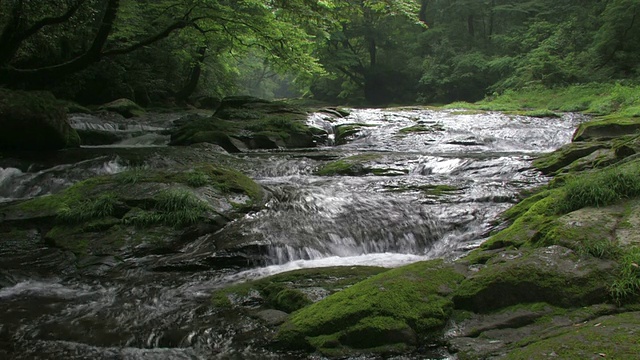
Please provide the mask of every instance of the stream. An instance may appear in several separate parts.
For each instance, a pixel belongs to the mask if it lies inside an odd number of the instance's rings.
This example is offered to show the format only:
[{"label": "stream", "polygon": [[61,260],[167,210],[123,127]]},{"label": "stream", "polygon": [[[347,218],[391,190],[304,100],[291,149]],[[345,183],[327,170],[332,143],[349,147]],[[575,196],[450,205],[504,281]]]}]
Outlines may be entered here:
[{"label": "stream", "polygon": [[[315,355],[281,353],[261,347],[253,338],[266,330],[255,320],[216,311],[211,304],[211,293],[224,285],[302,268],[365,265],[392,267],[432,258],[455,259],[484,242],[494,227],[499,214],[514,204],[521,192],[543,184],[548,180],[530,165],[538,154],[552,151],[569,142],[576,126],[585,119],[581,115],[566,114],[559,118],[535,118],[490,112],[477,113],[455,110],[401,109],[353,109],[348,117],[333,117],[320,113],[310,115],[309,124],[329,131],[328,144],[308,149],[251,151],[237,155],[245,165],[240,169],[258,182],[272,194],[265,208],[236,220],[209,237],[239,239],[265,250],[245,268],[201,269],[190,271],[151,271],[145,264],[169,264],[215,251],[207,247],[207,235],[184,247],[180,254],[157,254],[125,260],[102,273],[75,272],[73,254],[45,245],[34,232],[25,243],[0,245],[0,359],[277,359],[320,358]],[[89,115],[70,115],[73,127],[118,132],[123,140],[113,146],[85,147],[77,161],[58,163],[56,159],[0,158],[0,203],[58,192],[88,177],[123,172],[130,166],[117,155],[117,151],[136,151],[142,148],[164,148],[168,138],[160,133],[182,114],[148,115],[131,128],[102,121]],[[313,173],[326,163],[350,156],[360,157],[370,173],[359,176],[318,176]],[[343,144],[333,145],[335,129],[348,123],[358,128]]]}]

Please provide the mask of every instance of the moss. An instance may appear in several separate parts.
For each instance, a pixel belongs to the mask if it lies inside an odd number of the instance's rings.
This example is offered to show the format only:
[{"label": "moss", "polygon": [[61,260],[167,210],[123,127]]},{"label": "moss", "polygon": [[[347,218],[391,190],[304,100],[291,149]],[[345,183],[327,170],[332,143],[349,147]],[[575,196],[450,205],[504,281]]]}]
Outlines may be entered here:
[{"label": "moss", "polygon": [[537,337],[523,347],[512,350],[508,354],[508,359],[539,359],[553,357],[564,359],[584,359],[597,358],[629,359],[636,358],[640,350],[640,313],[635,312],[602,317],[573,327],[556,331],[543,338]]},{"label": "moss", "polygon": [[339,160],[328,163],[315,172],[316,175],[323,176],[345,175],[349,175],[353,176],[362,175],[372,172],[372,169],[363,165],[365,163],[377,160],[381,156],[376,154],[361,154],[352,156]]},{"label": "moss", "polygon": [[494,235],[481,245],[481,248],[487,250],[508,247],[520,247],[534,243],[544,236],[554,224],[554,220],[558,217],[557,212],[558,195],[562,193],[558,189],[536,195],[529,200],[525,200],[519,207],[506,215],[516,218],[510,226]]},{"label": "moss", "polygon": [[[445,324],[452,310],[452,303],[448,296],[449,292],[464,278],[441,260],[422,262],[391,270],[363,281],[343,291],[336,293],[321,301],[294,313],[278,333],[278,339],[290,347],[309,346],[304,338],[335,334],[340,338],[348,333],[348,329],[353,329],[368,324],[376,324],[371,330],[381,326],[397,329],[410,329],[422,338],[437,336]],[[376,346],[371,343],[366,346]]]},{"label": "moss", "polygon": [[43,216],[50,216],[57,215],[60,210],[69,204],[78,204],[87,199],[97,186],[104,184],[108,182],[108,177],[96,177],[78,183],[58,194],[44,196],[35,198],[12,206],[7,209],[8,213],[16,211],[32,217]]},{"label": "moss", "polygon": [[358,267],[335,267],[298,270],[275,275],[262,279],[230,286],[215,292],[212,299],[215,306],[226,308],[234,305],[229,299],[246,296],[253,291],[257,291],[266,300],[263,306],[270,307],[286,311],[293,311],[310,304],[309,300],[300,290],[310,287],[321,288],[332,293],[354,284],[374,275],[387,271],[389,269],[378,267],[356,266]]},{"label": "moss", "polygon": [[457,308],[479,312],[486,312],[518,304],[526,303],[545,302],[556,306],[567,307],[583,306],[606,301],[608,297],[606,290],[613,279],[613,262],[594,259],[581,259],[577,254],[561,247],[543,248],[504,252],[488,261],[486,266],[463,282],[455,291],[454,300]]},{"label": "moss", "polygon": [[605,142],[592,142],[584,143],[576,142],[565,145],[556,151],[541,156],[535,160],[532,165],[539,170],[546,174],[551,174],[571,164],[575,161],[588,155],[600,149],[609,147],[612,145]]},{"label": "moss", "polygon": [[443,130],[442,125],[437,124],[437,125],[430,126],[422,125],[417,125],[400,129],[398,132],[401,134],[413,133],[428,132],[441,131]]},{"label": "moss", "polygon": [[640,118],[634,117],[629,117],[618,115],[613,115],[580,124],[574,134],[573,141],[582,141],[592,139],[609,139],[636,133],[640,130]]}]

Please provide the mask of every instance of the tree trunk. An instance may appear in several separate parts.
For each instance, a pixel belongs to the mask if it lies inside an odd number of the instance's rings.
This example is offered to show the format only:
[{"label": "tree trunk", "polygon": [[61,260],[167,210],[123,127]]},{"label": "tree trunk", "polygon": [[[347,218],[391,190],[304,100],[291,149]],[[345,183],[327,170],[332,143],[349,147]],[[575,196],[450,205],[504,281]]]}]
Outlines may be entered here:
[{"label": "tree trunk", "polygon": [[196,89],[202,72],[202,64],[205,60],[206,48],[204,45],[197,50],[198,56],[196,62],[191,69],[188,79],[183,88],[178,91],[175,96],[177,101],[186,101],[193,93]]}]

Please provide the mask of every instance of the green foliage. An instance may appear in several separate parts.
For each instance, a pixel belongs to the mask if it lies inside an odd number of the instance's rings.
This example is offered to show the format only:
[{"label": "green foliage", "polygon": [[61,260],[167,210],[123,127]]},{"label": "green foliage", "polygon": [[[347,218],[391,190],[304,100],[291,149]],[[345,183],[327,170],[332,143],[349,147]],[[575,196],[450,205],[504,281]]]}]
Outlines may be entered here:
[{"label": "green foliage", "polygon": [[614,300],[620,304],[629,301],[637,301],[638,296],[640,296],[640,248],[635,247],[626,251],[620,262],[619,274],[616,280],[611,285],[610,291]]},{"label": "green foliage", "polygon": [[178,227],[190,225],[196,222],[210,210],[210,206],[205,202],[199,199],[190,192],[183,190],[167,190],[159,192],[154,198],[154,201],[149,210],[136,212],[127,216],[123,220],[126,224],[130,224],[142,227],[147,227],[156,224],[163,224]]},{"label": "green foliage", "polygon": [[113,215],[115,208],[118,203],[117,197],[113,194],[103,194],[97,198],[78,202],[67,203],[63,203],[57,211],[57,216],[58,220],[64,223],[74,224],[75,223],[82,223],[92,219],[103,218]]},{"label": "green foliage", "polygon": [[585,207],[601,207],[613,204],[620,200],[640,196],[640,166],[637,161],[629,164],[615,167],[596,172],[592,174],[588,173],[582,174],[566,181],[564,188],[563,198],[559,205],[558,210],[562,213],[567,213]]}]

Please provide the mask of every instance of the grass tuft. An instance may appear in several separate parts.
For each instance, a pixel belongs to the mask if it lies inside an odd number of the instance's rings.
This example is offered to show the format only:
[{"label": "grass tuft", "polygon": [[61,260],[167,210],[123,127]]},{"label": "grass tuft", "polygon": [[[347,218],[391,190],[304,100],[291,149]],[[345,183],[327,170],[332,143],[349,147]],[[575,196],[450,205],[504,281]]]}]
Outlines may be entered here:
[{"label": "grass tuft", "polygon": [[69,205],[70,204],[65,203],[57,210],[57,218],[60,222],[69,224],[80,223],[93,219],[107,217],[112,215],[118,202],[117,197],[112,194],[105,194],[95,199],[80,202]]}]

